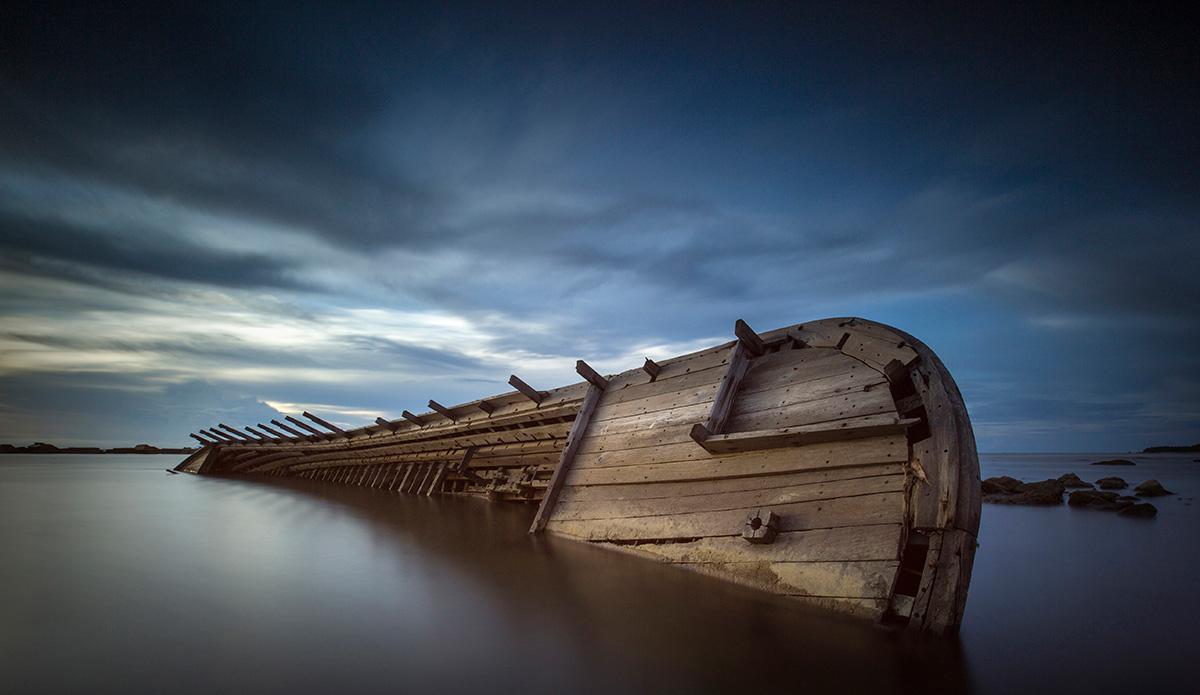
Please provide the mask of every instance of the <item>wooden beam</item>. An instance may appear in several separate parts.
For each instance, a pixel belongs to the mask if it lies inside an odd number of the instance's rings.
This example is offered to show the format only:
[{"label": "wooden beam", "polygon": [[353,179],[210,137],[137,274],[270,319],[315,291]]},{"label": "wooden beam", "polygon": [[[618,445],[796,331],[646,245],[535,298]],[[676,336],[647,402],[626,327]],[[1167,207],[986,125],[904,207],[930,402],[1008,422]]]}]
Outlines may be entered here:
[{"label": "wooden beam", "polygon": [[460,476],[468,479],[478,485],[486,484],[486,480],[477,474],[469,470],[469,464],[476,451],[477,447],[471,446],[466,449],[462,458],[452,470]]},{"label": "wooden beam", "polygon": [[661,371],[661,365],[660,365],[649,358],[645,358],[645,362],[642,368],[650,377],[650,381],[654,382]]},{"label": "wooden beam", "polygon": [[305,417],[339,435],[348,439],[349,437],[346,432],[332,424],[306,411],[301,414]]},{"label": "wooden beam", "polygon": [[188,436],[190,436],[198,441],[202,444],[206,446],[213,444],[214,442],[203,438],[193,433]]},{"label": "wooden beam", "polygon": [[205,431],[219,438],[219,441],[239,441],[239,440],[225,433],[219,431],[213,428],[209,428]]},{"label": "wooden beam", "polygon": [[691,432],[692,439],[703,445],[708,438],[721,432],[730,413],[741,381],[745,375],[749,365],[748,350],[745,343],[739,340],[735,345],[727,371],[716,394],[708,420],[702,425],[695,426]]},{"label": "wooden beam", "polygon": [[909,427],[920,422],[919,418],[897,418],[892,415],[861,417],[850,421],[823,423],[778,429],[724,434],[714,434],[701,431],[702,425],[695,425],[690,435],[710,453],[718,455],[769,449],[776,449],[828,442],[901,434]]},{"label": "wooden beam", "polygon": [[444,462],[439,464],[434,476],[426,491],[426,496],[431,496],[440,487],[446,476],[449,466],[450,465]]},{"label": "wooden beam", "polygon": [[323,438],[328,437],[328,433],[324,433],[297,419],[289,415],[284,418],[285,419],[303,429],[318,437]]},{"label": "wooden beam", "polygon": [[756,332],[751,329],[742,319],[738,319],[735,323],[735,334],[740,342],[746,345],[750,357],[756,357],[762,355],[765,349],[763,342]]},{"label": "wooden beam", "polygon": [[245,426],[244,429],[252,435],[259,441],[268,441],[271,437],[265,435],[255,430],[249,426]]},{"label": "wooden beam", "polygon": [[299,438],[307,440],[311,439],[308,435],[290,427],[285,424],[273,419],[271,422],[285,431]]},{"label": "wooden beam", "polygon": [[394,432],[396,428],[393,423],[381,417],[378,417],[374,420],[377,424],[389,430]]},{"label": "wooden beam", "polygon": [[589,383],[602,391],[607,389],[608,381],[582,360],[577,360],[576,371]]},{"label": "wooden beam", "polygon": [[218,427],[219,427],[234,435],[235,435],[243,440],[253,441],[250,437],[238,431],[237,430],[222,423],[218,423]]},{"label": "wooden beam", "polygon": [[419,418],[417,416],[406,410],[402,411],[402,416],[409,421],[415,424],[419,427],[423,427],[425,423]]},{"label": "wooden beam", "polygon": [[260,422],[257,426],[258,429],[266,432],[278,438],[283,439],[287,439],[288,435],[284,434],[265,425]]},{"label": "wooden beam", "polygon": [[510,375],[509,384],[536,404],[540,404],[549,394],[544,391],[539,391],[530,386],[515,375]]},{"label": "wooden beam", "polygon": [[448,409],[430,398],[427,406],[434,411],[453,421],[457,421],[458,418]]},{"label": "wooden beam", "polygon": [[489,416],[495,411],[496,407],[489,401],[485,400],[480,400],[476,405],[481,411],[485,412]]},{"label": "wooden beam", "polygon": [[593,413],[603,393],[602,389],[591,383],[582,402],[553,473],[529,532],[536,533],[543,531],[551,515],[561,489],[577,452],[584,438]]}]

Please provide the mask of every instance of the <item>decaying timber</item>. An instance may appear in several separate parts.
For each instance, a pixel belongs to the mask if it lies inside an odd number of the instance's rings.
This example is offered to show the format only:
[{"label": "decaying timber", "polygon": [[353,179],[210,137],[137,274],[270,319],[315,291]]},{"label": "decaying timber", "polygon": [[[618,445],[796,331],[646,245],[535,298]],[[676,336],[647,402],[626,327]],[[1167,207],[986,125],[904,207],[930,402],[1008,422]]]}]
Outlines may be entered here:
[{"label": "decaying timber", "polygon": [[531,531],[556,534],[645,556],[846,613],[935,633],[953,632],[961,622],[974,555],[980,510],[979,475],[973,433],[957,387],[938,358],[919,341],[890,327],[860,319],[829,319],[758,334],[739,320],[734,342],[604,377],[580,360],[581,383],[541,392],[513,375],[513,392],[451,407],[429,401],[430,412],[345,431],[307,412],[304,416],[322,429],[293,418],[239,431],[223,424],[193,436],[206,446],[176,467],[178,471],[290,476],[418,494],[460,494],[539,504]]}]

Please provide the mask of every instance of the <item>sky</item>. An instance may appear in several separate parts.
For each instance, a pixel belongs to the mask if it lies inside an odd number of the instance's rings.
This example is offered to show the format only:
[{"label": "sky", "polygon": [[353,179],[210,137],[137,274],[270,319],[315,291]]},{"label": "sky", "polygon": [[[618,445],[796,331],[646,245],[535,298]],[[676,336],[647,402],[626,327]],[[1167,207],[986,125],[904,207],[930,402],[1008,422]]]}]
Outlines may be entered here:
[{"label": "sky", "polygon": [[893,325],[921,339],[943,359],[962,391],[981,451],[1123,451],[1200,442],[1200,56],[1196,22],[1180,3],[524,3],[46,3],[8,7],[0,27],[0,442],[72,445],[189,444],[188,433],[223,422],[240,427],[308,410],[344,427],[507,392],[510,373],[542,389],[577,382],[575,359],[610,374],[731,340],[738,317],[761,331],[828,317],[857,316]]}]

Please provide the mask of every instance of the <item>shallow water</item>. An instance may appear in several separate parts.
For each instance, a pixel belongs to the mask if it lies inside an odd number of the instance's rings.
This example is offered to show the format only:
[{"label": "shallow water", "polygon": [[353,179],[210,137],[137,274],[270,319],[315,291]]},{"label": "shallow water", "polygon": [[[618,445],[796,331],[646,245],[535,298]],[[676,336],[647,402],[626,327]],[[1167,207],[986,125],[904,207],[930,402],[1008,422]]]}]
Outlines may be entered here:
[{"label": "shallow water", "polygon": [[[0,691],[16,693],[86,692],[263,693],[331,692],[654,693],[742,692],[752,689],[890,693],[927,692],[1173,691],[1198,644],[1186,631],[1200,604],[1186,589],[1196,575],[1200,533],[1196,507],[1178,496],[1157,499],[1158,519],[1138,520],[1066,508],[1038,509],[985,506],[976,570],[960,641],[919,639],[813,611],[701,576],[569,541],[526,535],[533,509],[452,498],[428,499],[300,481],[206,478],[164,473],[179,457],[137,456],[6,456],[0,462]],[[1061,455],[983,456],[984,474],[1040,479],[1073,470],[1086,479],[1102,477]],[[1154,476],[1186,499],[1196,492],[1200,469],[1188,457],[1155,456],[1133,468],[1103,470],[1135,483]]]}]

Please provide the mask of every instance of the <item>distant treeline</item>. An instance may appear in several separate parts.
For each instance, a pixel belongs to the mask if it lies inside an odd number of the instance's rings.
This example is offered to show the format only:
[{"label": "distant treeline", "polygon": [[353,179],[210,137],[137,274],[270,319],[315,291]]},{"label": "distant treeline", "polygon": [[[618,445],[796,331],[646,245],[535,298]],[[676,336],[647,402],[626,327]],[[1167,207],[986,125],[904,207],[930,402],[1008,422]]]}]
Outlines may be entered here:
[{"label": "distant treeline", "polygon": [[36,442],[30,446],[20,447],[9,444],[0,444],[0,454],[145,454],[188,454],[194,451],[192,447],[172,448],[161,448],[146,444],[140,444],[133,447],[122,447],[107,449],[96,447],[58,447],[54,445],[41,442]]},{"label": "distant treeline", "polygon": [[1200,443],[1189,446],[1155,446],[1144,449],[1142,453],[1183,453],[1200,452]]}]

